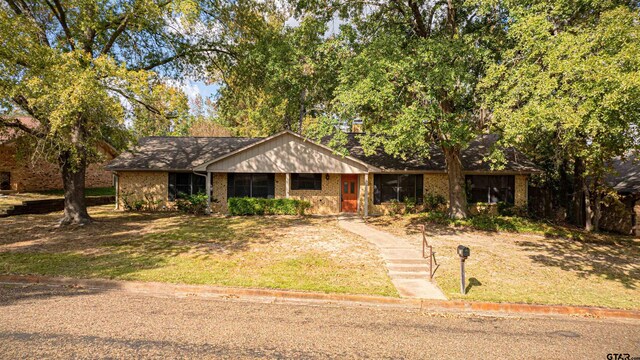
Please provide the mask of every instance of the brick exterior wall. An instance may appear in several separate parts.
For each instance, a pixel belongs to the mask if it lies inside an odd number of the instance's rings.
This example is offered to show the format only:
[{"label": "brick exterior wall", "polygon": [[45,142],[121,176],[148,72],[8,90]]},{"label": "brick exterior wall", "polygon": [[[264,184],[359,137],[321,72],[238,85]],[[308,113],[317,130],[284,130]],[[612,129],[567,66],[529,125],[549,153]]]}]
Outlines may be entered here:
[{"label": "brick exterior wall", "polygon": [[435,195],[440,195],[447,199],[449,198],[449,183],[447,174],[424,174],[424,188],[425,194],[428,193]]},{"label": "brick exterior wall", "polygon": [[[311,190],[290,190],[290,198],[309,201],[312,207],[307,212],[311,214],[334,214],[339,212],[340,205],[339,201],[340,197],[340,174],[331,174],[328,181],[323,173],[322,182],[322,190],[317,191]],[[226,214],[228,210],[227,201],[227,174],[219,173],[221,174],[212,174],[212,199],[217,199],[218,203],[212,202],[212,211],[218,213]],[[286,198],[286,174],[275,174],[275,187],[274,192],[275,198]]]},{"label": "brick exterior wall", "polygon": [[524,175],[515,175],[515,189],[514,200],[515,206],[522,207],[526,207],[528,203],[528,176]]},{"label": "brick exterior wall", "polygon": [[[171,208],[173,204],[167,201],[168,176],[167,172],[120,172],[119,185],[120,194],[130,192],[136,195],[129,198],[143,200],[145,193],[155,199],[162,199],[164,206]],[[308,214],[335,214],[340,212],[340,188],[341,174],[330,174],[328,179],[322,174],[322,190],[290,190],[290,198],[309,201],[311,205]],[[212,176],[212,200],[217,198],[218,202],[212,202],[212,211],[223,214],[227,212],[227,174],[215,172]],[[425,193],[439,194],[448,199],[448,179],[446,174],[424,174],[424,187]],[[369,174],[369,214],[373,215],[388,214],[391,208],[391,204],[373,204],[373,174]],[[515,179],[516,186],[515,193],[515,201],[519,206],[526,205],[526,175],[517,175]],[[286,174],[275,174],[275,198],[286,198]],[[363,214],[365,187],[364,174],[360,174],[358,181],[358,198],[359,202],[358,213]],[[122,206],[122,200],[120,195],[120,203]]]},{"label": "brick exterior wall", "polygon": [[127,171],[125,172],[119,172],[117,193],[120,207],[123,209],[125,197],[131,202],[139,200],[145,200],[149,199],[160,202],[160,208],[164,207],[171,208],[173,204],[168,201],[168,172],[142,171]]},{"label": "brick exterior wall", "polygon": [[286,196],[286,174],[282,173],[277,173],[274,177],[275,182],[274,187],[275,187],[274,192],[274,197],[277,198],[285,198]]},{"label": "brick exterior wall", "polygon": [[[322,174],[322,190],[290,190],[290,198],[304,200],[311,202],[311,207],[308,212],[311,214],[322,214],[322,215],[339,213],[340,209],[340,184],[341,174],[329,174],[329,180],[326,179],[326,174]],[[278,194],[277,187],[276,188],[276,198]],[[276,174],[276,182],[278,178]],[[283,182],[284,180],[284,173],[283,175]]]},{"label": "brick exterior wall", "polygon": [[[224,214],[228,212],[227,199],[227,173],[213,173],[212,176],[212,204],[211,208],[214,213],[220,213]],[[214,203],[213,199],[218,200]]]},{"label": "brick exterior wall", "polygon": [[[13,143],[0,145],[0,172],[11,172],[11,189],[20,192],[55,190],[63,188],[61,173],[57,165],[41,160],[33,162],[16,158],[16,149]],[[105,159],[103,162],[89,165],[86,172],[85,186],[88,188],[105,187],[109,187],[113,186],[113,177],[110,171],[104,170],[104,166],[113,158],[106,150],[102,149],[102,153]]]}]

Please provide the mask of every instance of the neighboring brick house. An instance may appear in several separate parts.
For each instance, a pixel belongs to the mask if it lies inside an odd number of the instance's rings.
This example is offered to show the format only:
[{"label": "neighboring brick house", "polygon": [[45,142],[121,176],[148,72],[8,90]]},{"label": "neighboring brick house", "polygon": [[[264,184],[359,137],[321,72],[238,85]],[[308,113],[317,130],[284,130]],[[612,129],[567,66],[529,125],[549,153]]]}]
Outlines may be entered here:
[{"label": "neighboring brick house", "polygon": [[618,198],[613,201],[607,201],[605,206],[602,207],[602,217],[600,223],[600,227],[605,230],[634,235],[640,238],[640,156],[635,152],[629,152],[625,158],[617,157],[612,164],[614,171],[606,180],[607,184],[618,194]]},{"label": "neighboring brick house", "polygon": [[[18,144],[20,132],[7,129],[0,135],[0,190],[9,190],[23,192],[63,189],[61,173],[58,166],[42,159],[34,161],[17,156]],[[86,172],[86,188],[109,187],[113,185],[113,176],[110,171],[104,169],[105,164],[115,158],[117,154],[116,150],[104,142],[98,149],[104,158],[103,162],[89,165]],[[32,128],[37,128],[38,122],[29,117],[18,117],[22,123]]]},{"label": "neighboring brick house", "polygon": [[[141,139],[136,147],[113,160],[107,167],[116,174],[116,193],[118,205],[122,205],[124,196],[129,200],[147,200],[160,203],[162,207],[171,207],[175,199],[183,194],[208,193],[214,211],[227,212],[227,198],[235,197],[291,198],[308,200],[311,204],[310,212],[317,214],[333,214],[343,212],[357,212],[364,215],[385,213],[391,204],[409,197],[421,203],[426,193],[439,194],[448,199],[448,183],[443,153],[434,147],[430,158],[400,160],[380,152],[372,156],[365,156],[356,135],[349,133],[347,147],[349,156],[340,156],[323,144],[314,142],[290,131],[285,131],[267,138],[193,137],[149,137]],[[473,201],[492,203],[503,201],[523,207],[527,205],[527,184],[529,175],[539,171],[513,148],[504,150],[507,162],[503,171],[492,171],[484,160],[496,138],[488,135],[479,137],[462,153],[462,161],[471,191],[469,195]]]}]

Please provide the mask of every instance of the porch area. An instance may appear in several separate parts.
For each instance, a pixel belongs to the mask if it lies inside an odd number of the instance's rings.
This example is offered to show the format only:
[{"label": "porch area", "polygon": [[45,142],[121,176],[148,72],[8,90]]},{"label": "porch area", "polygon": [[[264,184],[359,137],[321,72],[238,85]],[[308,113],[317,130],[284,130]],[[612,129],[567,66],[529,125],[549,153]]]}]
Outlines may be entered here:
[{"label": "porch area", "polygon": [[212,212],[227,213],[228,198],[237,197],[284,198],[308,201],[311,205],[308,213],[320,215],[328,215],[342,213],[359,213],[367,217],[370,198],[359,195],[369,192],[368,176],[354,174],[326,173],[210,173],[206,174],[206,192],[209,196],[209,202]]}]

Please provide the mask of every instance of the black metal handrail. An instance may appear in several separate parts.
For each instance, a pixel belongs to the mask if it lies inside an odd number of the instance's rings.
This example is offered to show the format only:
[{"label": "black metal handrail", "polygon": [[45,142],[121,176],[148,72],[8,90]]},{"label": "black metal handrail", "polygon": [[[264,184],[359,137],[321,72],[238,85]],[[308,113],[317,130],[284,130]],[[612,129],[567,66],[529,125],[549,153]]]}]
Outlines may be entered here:
[{"label": "black metal handrail", "polygon": [[433,246],[428,243],[426,233],[426,228],[424,224],[420,225],[419,225],[421,229],[422,233],[422,252],[423,258],[427,259],[427,248],[429,249],[428,256],[430,261],[429,262],[429,277],[430,281],[432,281],[434,273],[433,269],[433,265],[435,260],[435,254],[433,251]]}]

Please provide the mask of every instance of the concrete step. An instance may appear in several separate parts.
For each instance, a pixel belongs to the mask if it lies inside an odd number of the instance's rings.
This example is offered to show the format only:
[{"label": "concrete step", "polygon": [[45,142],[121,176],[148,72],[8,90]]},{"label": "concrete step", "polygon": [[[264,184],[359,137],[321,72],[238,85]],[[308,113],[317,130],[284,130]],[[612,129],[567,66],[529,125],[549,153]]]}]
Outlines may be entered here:
[{"label": "concrete step", "polygon": [[427,280],[429,279],[429,275],[427,271],[392,271],[390,270],[388,274],[393,279],[423,279]]},{"label": "concrete step", "polygon": [[429,264],[422,263],[420,264],[397,264],[389,263],[388,262],[387,267],[389,271],[408,272],[428,272],[429,270]]},{"label": "concrete step", "polygon": [[385,259],[386,263],[390,265],[412,264],[427,264],[428,259],[423,259],[419,257],[417,258],[389,258]]}]

